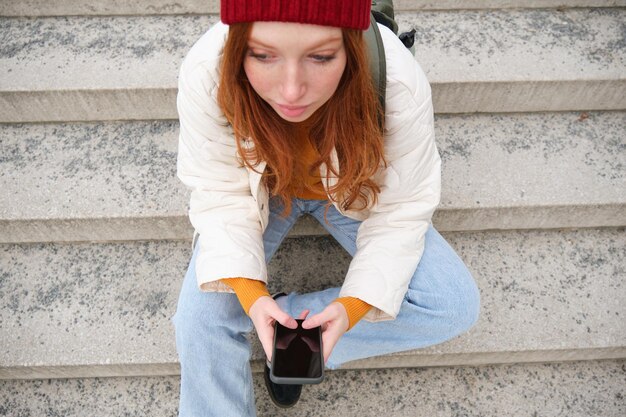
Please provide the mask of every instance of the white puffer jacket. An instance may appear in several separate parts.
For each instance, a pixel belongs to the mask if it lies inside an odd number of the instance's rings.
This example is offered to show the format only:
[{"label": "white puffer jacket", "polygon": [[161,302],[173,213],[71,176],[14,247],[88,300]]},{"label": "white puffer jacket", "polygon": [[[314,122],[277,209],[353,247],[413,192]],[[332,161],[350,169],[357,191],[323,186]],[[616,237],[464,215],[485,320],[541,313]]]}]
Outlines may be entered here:
[{"label": "white puffer jacket", "polygon": [[[342,211],[337,204],[337,209],[346,216],[363,221],[358,231],[356,252],[345,278],[340,295],[356,297],[374,306],[364,319],[372,321],[393,319],[398,313],[409,283],[423,252],[424,236],[440,197],[440,160],[434,140],[433,111],[430,86],[423,72],[410,53],[390,30],[379,25],[386,53],[387,71],[385,133],[385,150],[388,166],[373,178],[382,186],[377,204],[364,211]],[[178,176],[191,190],[189,218],[199,236],[199,250],[196,266],[198,284],[203,291],[233,291],[218,279],[231,277],[245,277],[268,282],[262,235],[268,223],[268,191],[261,183],[261,175],[247,168],[240,162],[232,129],[217,104],[220,59],[228,26],[217,22],[190,50],[181,67],[177,102],[180,121]],[[326,169],[321,166],[321,178],[326,178]],[[328,190],[333,184],[333,178],[324,186]],[[265,166],[264,162],[257,168],[261,173]]]}]

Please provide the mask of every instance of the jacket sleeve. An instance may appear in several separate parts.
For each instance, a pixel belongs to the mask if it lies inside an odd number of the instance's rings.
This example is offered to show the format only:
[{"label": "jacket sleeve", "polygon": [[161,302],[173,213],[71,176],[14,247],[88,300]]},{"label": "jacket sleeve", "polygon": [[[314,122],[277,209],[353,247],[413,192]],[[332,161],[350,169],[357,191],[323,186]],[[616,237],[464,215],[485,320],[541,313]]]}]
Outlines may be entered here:
[{"label": "jacket sleeve", "polygon": [[222,278],[245,277],[267,282],[267,276],[259,209],[251,193],[248,171],[239,160],[233,132],[216,102],[217,86],[216,79],[217,57],[212,61],[197,59],[198,54],[194,54],[194,47],[181,66],[178,89],[177,104],[180,122],[180,132],[177,165],[178,178],[191,190],[189,213],[190,222],[199,234],[199,250],[196,261],[196,273],[200,289],[216,291],[233,291],[218,280]]},{"label": "jacket sleeve", "polygon": [[434,139],[434,120],[430,86],[424,73],[408,51],[399,46],[385,42],[387,65],[387,87],[385,129],[385,154],[389,165],[376,177],[381,188],[377,204],[370,208],[370,216],[360,225],[356,240],[356,250],[339,296],[352,296],[362,299],[374,307],[365,318],[371,322],[396,318],[410,281],[416,269],[424,249],[425,235],[440,199],[441,177],[441,165]]}]

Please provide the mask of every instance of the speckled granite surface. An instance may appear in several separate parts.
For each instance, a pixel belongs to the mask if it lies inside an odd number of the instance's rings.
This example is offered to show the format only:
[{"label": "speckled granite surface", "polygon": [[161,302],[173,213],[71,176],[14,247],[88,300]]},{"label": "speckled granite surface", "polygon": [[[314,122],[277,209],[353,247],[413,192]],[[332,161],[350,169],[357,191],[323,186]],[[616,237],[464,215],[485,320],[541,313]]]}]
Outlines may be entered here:
[{"label": "speckled granite surface", "polygon": [[396,17],[401,30],[416,29],[416,57],[425,70],[431,83],[487,81],[511,82],[560,80],[598,80],[603,79],[624,80],[623,68],[626,63],[626,53],[624,32],[626,9],[585,9],[559,12],[549,10],[467,11],[455,13],[429,12],[400,14]]},{"label": "speckled granite surface", "polygon": [[381,416],[398,417],[425,417],[446,416],[450,417],[489,416],[497,417],[512,416],[587,417],[592,416],[615,417],[622,416],[626,410],[625,394],[626,370],[624,361],[540,365],[471,367],[341,372],[330,375],[326,383],[304,391],[301,404],[294,412],[278,410],[270,402],[258,377],[255,386],[259,416],[332,416],[377,417]]},{"label": "speckled granite surface", "polygon": [[0,125],[0,169],[3,174],[0,178],[0,187],[6,190],[6,197],[0,198],[0,213],[3,219],[71,219],[162,216],[185,215],[188,197],[185,187],[176,176],[176,159],[178,143],[178,122],[161,121],[155,122],[48,124]]},{"label": "speckled granite surface", "polygon": [[[292,416],[297,417],[410,417],[537,417],[622,417],[626,412],[626,365],[624,361],[556,363],[500,366],[329,372],[321,385],[304,387],[300,403],[288,410],[278,409],[270,402],[260,374],[253,377],[258,417]],[[0,416],[23,417],[41,416],[86,417],[152,416],[157,417],[176,416],[178,405],[179,377],[162,377],[158,378],[123,378],[23,381],[0,381]]]},{"label": "speckled granite surface", "polygon": [[[623,69],[626,64],[625,32],[626,10],[619,8],[586,10],[507,10],[399,13],[397,19],[402,29],[417,28],[417,58],[432,83],[435,109],[439,112],[623,109],[626,105],[626,86]],[[186,52],[217,18],[205,16],[14,18],[0,18],[0,121],[95,120],[176,118],[174,98],[178,68]]]},{"label": "speckled granite surface", "polygon": [[441,218],[444,230],[470,230],[478,226],[483,229],[541,227],[551,224],[557,227],[597,226],[626,224],[626,211],[622,209],[626,199],[626,139],[624,132],[626,113],[590,113],[440,116],[436,120],[436,137],[442,159],[442,196],[440,210],[434,221],[438,225]]},{"label": "speckled granite surface", "polygon": [[7,18],[0,19],[0,26],[3,41],[0,48],[0,72],[2,76],[0,91],[25,91],[93,89],[175,88],[178,69],[187,51],[193,44],[218,18],[214,16],[182,16],[132,17],[111,17]]},{"label": "speckled granite surface", "polygon": [[[177,359],[170,316],[174,313],[178,292],[190,253],[189,242],[140,242],[129,244],[45,244],[0,246],[0,338],[0,375],[4,377],[78,376],[176,373]],[[553,350],[567,358],[602,358],[626,355],[626,293],[623,281],[626,252],[626,234],[623,229],[558,232],[492,232],[446,235],[476,277],[482,296],[482,314],[479,322],[468,334],[443,344],[392,359],[384,358],[353,365],[359,367],[393,366],[530,361],[541,360],[541,351],[554,360]],[[270,264],[270,290],[309,292],[340,285],[348,268],[349,256],[329,237],[286,239]],[[252,335],[254,360],[262,358],[260,346]]]},{"label": "speckled granite surface", "polygon": [[[39,0],[23,0],[19,2],[0,2],[0,16],[60,16],[83,15],[139,15],[184,14],[192,13],[197,14],[219,13],[219,0],[145,0],[130,2],[123,0],[101,0],[96,2],[85,0],[57,0],[53,1]],[[609,2],[614,0],[604,0]]]},{"label": "speckled granite surface", "polygon": [[[192,230],[187,217],[188,193],[176,176],[176,161],[178,126],[177,122],[156,121],[152,122],[115,122],[101,123],[0,125],[0,187],[3,191],[0,201],[0,242],[154,239],[185,239],[191,237]],[[626,118],[624,112],[591,112],[587,113],[439,116],[436,120],[436,137],[443,163],[442,201],[434,220],[440,230],[457,230],[568,227],[619,226],[626,224],[625,192],[626,139],[623,134]],[[304,233],[313,227],[302,225],[295,233]]]}]

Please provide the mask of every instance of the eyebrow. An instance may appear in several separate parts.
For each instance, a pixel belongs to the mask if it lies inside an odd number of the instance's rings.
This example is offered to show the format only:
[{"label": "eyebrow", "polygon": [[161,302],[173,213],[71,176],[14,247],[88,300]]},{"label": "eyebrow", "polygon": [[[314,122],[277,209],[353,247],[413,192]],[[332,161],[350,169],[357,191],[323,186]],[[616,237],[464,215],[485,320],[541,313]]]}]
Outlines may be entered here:
[{"label": "eyebrow", "polygon": [[[307,49],[311,50],[316,49],[323,45],[324,44],[328,43],[332,43],[343,40],[341,39],[343,38],[339,36],[335,36],[337,37],[328,38],[321,41],[313,45],[309,48]],[[270,49],[274,49],[274,46],[269,45],[262,42],[252,37],[250,37],[248,41],[250,43],[258,44],[259,46],[264,47]]]}]

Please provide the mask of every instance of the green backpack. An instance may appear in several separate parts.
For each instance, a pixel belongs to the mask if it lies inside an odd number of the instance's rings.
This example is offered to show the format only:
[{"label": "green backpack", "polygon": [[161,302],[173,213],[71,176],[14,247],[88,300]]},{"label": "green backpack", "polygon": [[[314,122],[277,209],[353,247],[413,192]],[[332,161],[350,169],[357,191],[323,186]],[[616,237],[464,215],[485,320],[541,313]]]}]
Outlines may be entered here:
[{"label": "green backpack", "polygon": [[[394,19],[394,9],[392,0],[372,0],[371,17],[371,22],[370,27],[365,33],[365,37],[370,58],[370,70],[374,83],[375,88],[378,93],[384,115],[385,106],[386,76],[386,64],[384,47],[377,22],[387,27],[397,35],[398,33],[398,26]],[[413,48],[415,35],[415,28],[412,31],[403,33],[398,36],[405,46],[413,52]]]}]

